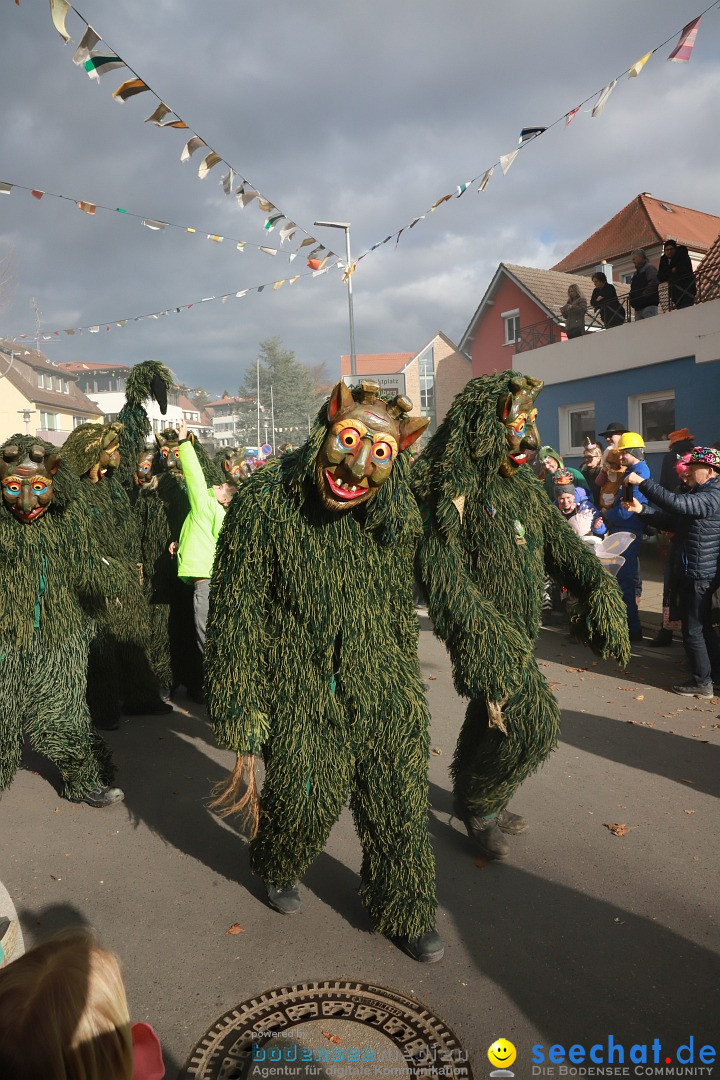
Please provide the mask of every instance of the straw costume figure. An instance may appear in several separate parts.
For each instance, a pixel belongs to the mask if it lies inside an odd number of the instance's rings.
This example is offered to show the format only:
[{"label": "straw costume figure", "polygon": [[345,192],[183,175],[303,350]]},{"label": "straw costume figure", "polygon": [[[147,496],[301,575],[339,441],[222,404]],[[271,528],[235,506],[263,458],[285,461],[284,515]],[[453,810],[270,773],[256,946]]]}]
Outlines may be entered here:
[{"label": "straw costume figure", "polygon": [[559,707],[535,661],[533,648],[539,624],[544,579],[548,573],[578,598],[571,627],[575,635],[603,656],[614,655],[623,666],[629,659],[627,623],[619,587],[584,543],[569,529],[526,463],[527,451],[539,448],[535,399],[544,383],[511,371],[472,379],[458,396],[411,472],[411,483],[419,503],[425,528],[417,566],[436,635],[444,641],[451,657],[456,691],[470,700],[452,764],[455,811],[482,855],[499,859],[510,853],[505,834],[523,831],[528,823],[506,807],[518,786],[543,763],[557,744]]},{"label": "straw costume figure", "polygon": [[0,446],[0,481],[3,487],[0,508],[0,697],[0,790],[7,788],[20,764],[24,730],[34,749],[51,760],[61,772],[63,797],[101,808],[124,798],[121,789],[109,787],[114,774],[110,752],[92,726],[85,695],[88,648],[98,619],[123,617],[124,606],[113,603],[117,596],[127,597],[131,583],[123,566],[104,556],[76,480],[53,446],[34,437],[17,434]]},{"label": "straw costume figure", "polygon": [[[205,650],[207,703],[218,741],[237,753],[237,766],[213,805],[222,812],[245,808],[260,826],[251,843],[251,866],[265,881],[271,906],[287,915],[300,909],[298,881],[323,848],[348,796],[363,851],[361,893],[375,931],[393,937],[414,958],[427,963],[442,958],[442,944],[435,930],[434,860],[427,833],[428,713],[417,659],[418,625],[412,602],[412,566],[422,522],[407,482],[407,449],[425,429],[427,419],[408,416],[409,399],[380,400],[378,385],[365,380],[354,392],[338,382],[304,445],[254,472],[231,502],[217,546]],[[267,771],[259,803],[254,768],[260,753]],[[245,772],[249,783],[240,799]]]},{"label": "straw costume figure", "polygon": [[[126,626],[122,634],[113,633],[106,625],[101,626],[91,648],[87,685],[88,701],[95,725],[110,730],[118,727],[121,702],[127,715],[161,714],[173,711],[171,706],[161,699],[158,682],[146,657],[150,638],[150,617],[147,602],[140,587],[136,599],[127,609]],[[133,574],[140,586],[142,573],[140,539],[129,496],[116,473],[121,461],[120,444],[123,427],[118,421],[107,425],[89,423],[79,426],[70,434],[61,451],[62,457],[79,481],[84,505],[96,531],[101,530],[107,554]],[[130,462],[130,469],[135,468],[136,458]]]}]

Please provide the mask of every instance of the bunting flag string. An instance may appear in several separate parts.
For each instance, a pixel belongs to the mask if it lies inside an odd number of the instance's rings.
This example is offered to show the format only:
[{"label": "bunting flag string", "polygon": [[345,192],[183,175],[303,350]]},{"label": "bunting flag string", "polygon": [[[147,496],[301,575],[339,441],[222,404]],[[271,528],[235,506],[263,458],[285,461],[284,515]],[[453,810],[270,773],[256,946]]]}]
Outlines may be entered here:
[{"label": "bunting flag string", "polygon": [[[234,245],[237,251],[243,253],[246,248],[252,248],[275,257],[281,250],[271,246],[261,245],[188,226],[168,221],[153,219],[146,215],[138,214],[121,207],[112,207],[66,196],[61,194],[33,189],[21,184],[0,181],[0,195],[10,195],[16,189],[29,192],[38,200],[46,196],[70,203],[90,216],[94,216],[98,210],[120,215],[140,221],[142,225],[153,231],[161,231],[167,228],[175,229],[185,234],[203,236],[215,243],[227,242]],[[296,227],[292,221],[279,230],[281,246],[291,236]],[[272,231],[279,220],[277,216],[268,219],[265,225],[266,231]],[[322,245],[318,245],[313,251],[319,253],[325,252],[328,259],[336,256]],[[292,262],[299,252],[288,253],[288,260]],[[309,243],[318,244],[313,238],[308,238]]]},{"label": "bunting flag string", "polygon": [[[558,125],[569,126],[584,106],[596,99],[591,112],[592,117],[600,117],[612,92],[621,78],[626,75],[630,78],[637,77],[654,54],[672,41],[675,34],[648,52],[600,90],[592,93],[576,106],[565,113],[547,126],[523,128],[520,135],[519,146],[512,151],[499,157],[495,163],[470,180],[456,186],[454,190],[436,199],[426,212],[415,217],[410,224],[392,232],[382,240],[377,242],[360,255],[346,271],[343,281],[353,272],[359,262],[394,238],[396,248],[402,234],[452,199],[458,198],[473,184],[478,183],[477,190],[479,194],[487,190],[495,169],[499,165],[503,174],[507,173],[520,151]],[[679,41],[667,59],[682,62],[688,62],[695,42],[700,18],[709,11],[720,5],[720,0],[714,1],[681,31]]]},{"label": "bunting flag string", "polygon": [[[78,335],[85,333],[93,334],[125,327],[131,323],[136,323],[146,320],[157,320],[163,317],[187,311],[201,304],[218,301],[224,303],[231,299],[240,299],[253,292],[259,294],[267,288],[277,291],[287,284],[291,286],[301,279],[314,279],[328,273],[334,266],[322,266],[309,274],[297,274],[289,278],[269,282],[220,295],[206,297],[190,303],[170,306],[166,309],[119,319],[105,320],[77,327],[41,332],[39,336],[43,341],[49,341],[56,337]],[[8,340],[17,341],[35,340],[38,336],[37,330],[30,333],[15,334]],[[344,262],[337,262],[334,268],[346,270]]]},{"label": "bunting flag string", "polygon": [[[72,58],[75,65],[84,69],[89,77],[99,81],[108,72],[124,67],[133,77],[122,82],[112,93],[113,100],[123,103],[143,93],[149,93],[159,102],[145,121],[158,127],[184,130],[191,133],[191,137],[186,143],[180,157],[181,162],[188,162],[195,151],[202,148],[207,151],[198,168],[198,178],[204,180],[213,168],[223,162],[229,172],[223,177],[221,184],[226,195],[235,197],[239,206],[243,208],[255,200],[261,212],[267,216],[263,227],[269,231],[281,220],[287,223],[284,240],[290,240],[299,229],[313,245],[319,242],[300,225],[291,220],[221,156],[170,107],[162,99],[142,77],[118,54],[101,37],[69,0],[50,0],[51,18],[56,29],[66,44],[72,40],[65,26],[68,13],[72,11],[86,28]],[[326,249],[330,258],[340,258],[333,252]],[[96,46],[104,43],[106,48],[96,50]]]}]

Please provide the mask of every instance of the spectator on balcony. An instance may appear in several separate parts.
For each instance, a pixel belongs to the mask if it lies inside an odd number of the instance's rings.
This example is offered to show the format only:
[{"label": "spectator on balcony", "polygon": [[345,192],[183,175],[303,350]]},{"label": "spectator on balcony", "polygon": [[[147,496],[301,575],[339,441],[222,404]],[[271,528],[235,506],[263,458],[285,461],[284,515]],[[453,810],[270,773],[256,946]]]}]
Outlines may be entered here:
[{"label": "spectator on balcony", "polygon": [[636,269],[630,283],[629,303],[635,312],[635,321],[657,316],[659,307],[658,274],[657,269],[649,263],[645,250],[640,247],[632,251],[631,255],[632,261]]},{"label": "spectator on balcony", "polygon": [[559,309],[565,321],[566,334],[568,338],[574,338],[585,334],[585,317],[587,309],[587,302],[581,294],[578,285],[571,284],[568,289],[568,301]]},{"label": "spectator on balcony", "polygon": [[664,242],[664,252],[660,259],[657,275],[657,279],[659,283],[667,282],[671,306],[677,308],[685,308],[693,305],[695,301],[696,289],[695,276],[687,247],[680,245],[674,240],[669,239]]},{"label": "spectator on balcony", "polygon": [[594,287],[591,297],[590,303],[594,310],[599,312],[605,329],[625,324],[625,312],[613,284],[609,283],[605,274],[598,271],[592,277]]}]

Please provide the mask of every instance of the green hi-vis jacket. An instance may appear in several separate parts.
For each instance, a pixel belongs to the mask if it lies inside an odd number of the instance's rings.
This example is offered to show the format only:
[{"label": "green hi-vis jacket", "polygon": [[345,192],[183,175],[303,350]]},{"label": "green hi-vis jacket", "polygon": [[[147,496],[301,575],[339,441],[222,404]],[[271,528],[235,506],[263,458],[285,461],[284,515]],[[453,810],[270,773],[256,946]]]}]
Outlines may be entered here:
[{"label": "green hi-vis jacket", "polygon": [[216,545],[225,514],[225,508],[218,502],[212,487],[208,487],[194,448],[190,441],[183,441],[179,447],[179,455],[185,479],[190,505],[190,511],[183,524],[179,539],[177,557],[179,578],[186,580],[211,577]]}]

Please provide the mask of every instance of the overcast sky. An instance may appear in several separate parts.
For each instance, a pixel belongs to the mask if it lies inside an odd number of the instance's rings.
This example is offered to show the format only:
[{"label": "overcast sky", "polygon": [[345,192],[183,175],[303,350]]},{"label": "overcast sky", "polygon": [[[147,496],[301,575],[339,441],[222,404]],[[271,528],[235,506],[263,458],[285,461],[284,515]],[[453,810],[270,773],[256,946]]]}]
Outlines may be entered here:
[{"label": "overcast sky", "polygon": [[[484,194],[474,187],[360,262],[353,279],[357,352],[417,351],[439,330],[458,342],[500,261],[549,268],[640,192],[720,215],[720,7],[704,15],[690,64],[665,62],[680,29],[705,6],[695,0],[572,0],[361,0],[282,0],[260,5],[234,0],[83,0],[75,6],[100,35],[206,142],[289,218],[343,254],[343,233],[313,228],[315,219],[350,221],[353,257],[429,209],[434,201],[515,149],[522,126],[549,125],[670,36],[637,79],[621,79],[600,118],[590,118],[591,101],[568,128],[561,124],[524,148],[505,177],[498,169]],[[194,237],[179,230],[149,231],[133,218],[100,210],[91,218],[68,203],[18,190],[0,198],[0,250],[6,282],[0,291],[0,337],[35,332],[34,297],[44,332],[101,323],[101,333],[56,337],[39,345],[51,360],[132,363],[151,358],[168,363],[180,380],[215,391],[235,389],[263,339],[275,335],[305,363],[326,362],[333,377],[349,345],[347,291],[337,272],[289,285],[105,331],[106,324],[307,273],[304,257],[287,263],[302,234],[272,258],[249,245],[280,246],[277,230],[267,235],[257,202],[241,210],[221,189],[222,164],[198,180],[199,153],[180,164],[186,133],[142,123],[158,103],[148,92],[120,105],[110,95],[132,73],[119,69],[94,82],[71,59],[85,27],[71,10],[66,23],[74,42],[64,46],[50,19],[47,0],[5,1],[0,18],[0,73],[3,122],[0,179],[198,229]],[[204,239],[208,232],[248,242],[242,255],[229,239],[219,245]]]}]

